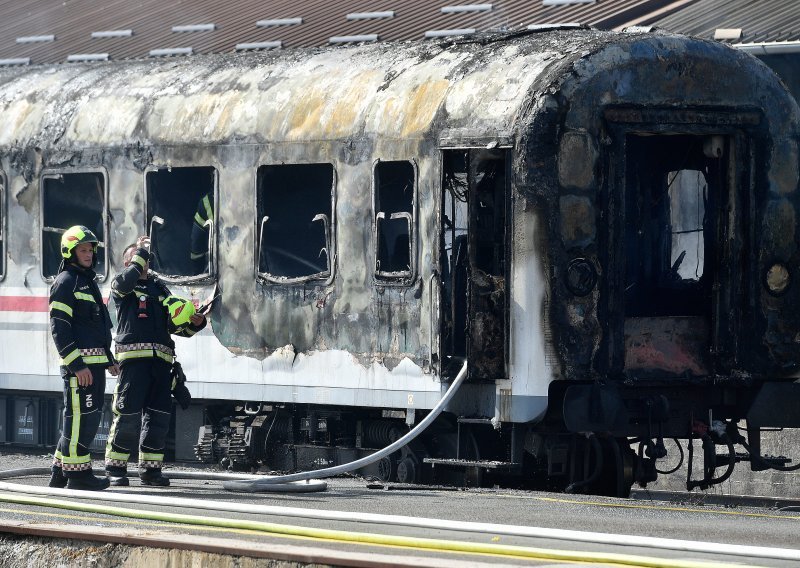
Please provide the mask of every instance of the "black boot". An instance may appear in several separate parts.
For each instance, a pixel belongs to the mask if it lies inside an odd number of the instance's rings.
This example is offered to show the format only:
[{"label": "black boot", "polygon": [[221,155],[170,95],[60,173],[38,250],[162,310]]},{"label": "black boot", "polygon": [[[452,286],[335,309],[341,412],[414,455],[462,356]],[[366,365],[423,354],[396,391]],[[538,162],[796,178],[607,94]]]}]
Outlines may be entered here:
[{"label": "black boot", "polygon": [[139,476],[143,485],[165,487],[170,485],[169,479],[162,474],[161,468],[147,468],[143,471],[140,471]]},{"label": "black boot", "polygon": [[111,486],[123,487],[131,485],[127,476],[127,471],[125,468],[112,466],[107,466],[105,472]]},{"label": "black boot", "polygon": [[91,470],[83,470],[76,472],[70,472],[68,479],[67,488],[70,489],[96,491],[108,488],[110,483],[106,477],[96,477]]},{"label": "black boot", "polygon": [[64,476],[62,467],[55,465],[51,466],[51,477],[49,481],[49,487],[56,488],[63,488],[68,484],[68,479]]}]

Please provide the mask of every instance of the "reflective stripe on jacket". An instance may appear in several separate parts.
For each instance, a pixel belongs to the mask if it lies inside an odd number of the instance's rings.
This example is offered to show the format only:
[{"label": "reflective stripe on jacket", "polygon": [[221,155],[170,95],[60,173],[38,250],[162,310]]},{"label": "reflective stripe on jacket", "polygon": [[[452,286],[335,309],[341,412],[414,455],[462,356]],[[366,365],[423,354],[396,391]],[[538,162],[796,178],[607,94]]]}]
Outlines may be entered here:
[{"label": "reflective stripe on jacket", "polygon": [[[149,275],[145,280],[140,280],[144,264],[150,260],[150,253],[145,249],[141,248],[136,251],[131,263],[112,280],[112,296],[117,312],[117,329],[115,340],[117,345],[146,344],[159,344],[173,351],[175,346],[171,334],[188,337],[205,327],[206,322],[199,326],[189,323],[176,329],[171,325],[166,308],[162,304],[163,300],[171,294],[167,287],[158,279]],[[137,258],[141,259],[141,263],[137,262]]]},{"label": "reflective stripe on jacket", "polygon": [[50,289],[49,306],[51,333],[62,364],[74,373],[91,364],[108,364],[113,362],[110,349],[111,341],[111,320],[95,279],[95,272],[89,269],[84,269],[68,263],[56,277]]}]

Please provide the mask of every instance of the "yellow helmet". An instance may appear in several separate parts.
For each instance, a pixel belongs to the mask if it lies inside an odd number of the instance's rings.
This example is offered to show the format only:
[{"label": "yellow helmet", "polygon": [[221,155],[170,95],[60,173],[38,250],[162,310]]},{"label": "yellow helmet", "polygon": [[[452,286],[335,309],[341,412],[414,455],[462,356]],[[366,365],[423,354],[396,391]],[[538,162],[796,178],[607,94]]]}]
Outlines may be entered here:
[{"label": "yellow helmet", "polygon": [[167,296],[162,302],[168,312],[172,324],[176,327],[182,326],[189,322],[191,318],[196,312],[195,306],[191,301],[175,296]]},{"label": "yellow helmet", "polygon": [[75,225],[65,231],[61,238],[61,254],[64,259],[70,259],[74,248],[79,244],[86,243],[93,243],[93,250],[96,252],[99,241],[93,232],[84,226]]}]

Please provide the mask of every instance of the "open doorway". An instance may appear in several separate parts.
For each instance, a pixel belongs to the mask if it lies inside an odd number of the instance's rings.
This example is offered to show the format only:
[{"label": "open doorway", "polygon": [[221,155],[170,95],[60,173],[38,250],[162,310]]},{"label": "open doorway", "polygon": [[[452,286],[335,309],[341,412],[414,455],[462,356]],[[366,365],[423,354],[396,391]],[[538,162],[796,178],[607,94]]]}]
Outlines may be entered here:
[{"label": "open doorway", "polygon": [[624,227],[621,232],[624,239],[624,320],[624,370],[641,375],[649,372],[697,376],[708,374],[710,369],[709,353],[712,348],[716,301],[714,291],[720,283],[720,225],[725,221],[721,213],[729,195],[728,165],[732,141],[730,137],[681,134],[659,135],[628,134],[625,141]]},{"label": "open doorway", "polygon": [[466,357],[470,362],[470,379],[504,379],[507,348],[507,330],[506,255],[507,243],[506,226],[508,195],[507,151],[496,149],[443,150],[442,209],[442,230],[440,246],[442,309],[441,321],[442,355],[442,374],[455,372]]}]

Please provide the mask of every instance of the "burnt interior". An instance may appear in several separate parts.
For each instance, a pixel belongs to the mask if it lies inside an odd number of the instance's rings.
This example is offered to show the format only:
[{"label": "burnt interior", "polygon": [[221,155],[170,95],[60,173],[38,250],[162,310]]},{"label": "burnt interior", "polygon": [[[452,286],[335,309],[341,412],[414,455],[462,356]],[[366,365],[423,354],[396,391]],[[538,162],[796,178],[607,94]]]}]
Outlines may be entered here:
[{"label": "burnt interior", "polygon": [[[209,194],[212,208],[216,182],[216,170],[212,167],[175,167],[150,171],[146,175],[147,213],[147,226],[152,240],[150,265],[152,269],[164,276],[177,277],[191,277],[210,273],[208,255],[200,262],[196,262],[192,257],[192,237],[195,214],[203,198]],[[204,230],[206,241],[213,232],[213,215],[210,225]]]},{"label": "burnt interior", "polygon": [[80,173],[47,174],[42,177],[42,267],[43,277],[53,277],[58,273],[62,258],[60,250],[61,237],[68,228],[75,225],[84,225],[95,234],[101,243],[97,250],[97,260],[94,270],[101,275],[105,273],[105,240],[104,227],[105,195],[104,178],[101,173],[93,172]]},{"label": "burnt interior", "polygon": [[724,157],[709,157],[704,154],[703,145],[707,137],[682,135],[646,136],[630,135],[627,141],[627,164],[625,246],[625,317],[648,316],[708,316],[716,265],[715,252],[718,248],[715,213],[718,209],[717,196],[723,191],[724,175]]},{"label": "burnt interior", "polygon": [[334,172],[332,164],[293,164],[289,165],[267,165],[259,167],[257,179],[257,203],[259,251],[258,272],[276,278],[291,279],[324,278],[331,274],[331,243],[332,199],[334,184]]},{"label": "burnt interior", "polygon": [[406,278],[411,276],[412,242],[415,171],[412,164],[407,161],[388,161],[375,164],[375,203],[376,259],[375,272],[379,278]]},{"label": "burnt interior", "polygon": [[506,295],[507,199],[508,193],[507,154],[506,150],[471,149],[467,150],[443,150],[441,262],[443,374],[454,370],[465,357],[470,360],[470,378],[493,379],[504,378],[507,349]]},{"label": "burnt interior", "polygon": [[709,354],[712,348],[715,313],[714,288],[720,281],[720,222],[725,196],[729,193],[727,182],[728,141],[726,137],[682,134],[627,134],[626,141],[624,199],[624,302],[625,369],[639,373],[646,371],[673,374],[706,375],[710,370]]}]

